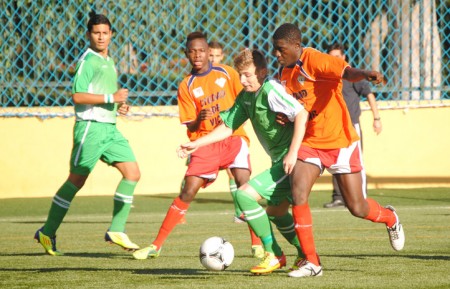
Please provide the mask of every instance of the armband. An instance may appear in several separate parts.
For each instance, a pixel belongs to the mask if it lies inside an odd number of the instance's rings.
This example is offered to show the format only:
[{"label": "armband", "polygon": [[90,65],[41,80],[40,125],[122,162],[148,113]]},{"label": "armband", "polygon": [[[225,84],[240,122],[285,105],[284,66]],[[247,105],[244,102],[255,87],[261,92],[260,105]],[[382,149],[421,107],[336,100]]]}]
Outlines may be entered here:
[{"label": "armband", "polygon": [[378,118],[374,118],[374,121],[380,121],[381,119],[379,116]]},{"label": "armband", "polygon": [[113,94],[104,94],[104,103],[114,103],[114,99]]}]

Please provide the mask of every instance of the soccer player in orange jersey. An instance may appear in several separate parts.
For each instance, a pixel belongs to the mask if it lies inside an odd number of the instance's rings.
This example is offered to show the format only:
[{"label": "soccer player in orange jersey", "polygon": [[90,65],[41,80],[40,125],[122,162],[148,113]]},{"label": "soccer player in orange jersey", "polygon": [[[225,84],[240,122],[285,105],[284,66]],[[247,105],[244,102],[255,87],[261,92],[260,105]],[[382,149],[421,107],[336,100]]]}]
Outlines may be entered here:
[{"label": "soccer player in orange jersey", "polygon": [[[183,79],[178,88],[178,103],[181,124],[186,125],[188,138],[193,141],[204,135],[208,134],[223,122],[218,112],[228,109],[234,104],[236,97],[243,87],[240,82],[238,73],[232,68],[226,65],[218,64],[213,64],[208,60],[209,54],[209,46],[205,35],[200,32],[193,32],[187,36],[185,53],[192,67],[191,73]],[[206,146],[198,150],[190,156],[187,171],[185,175],[185,183],[180,194],[173,202],[169,209],[156,238],[149,247],[134,252],[133,256],[137,259],[158,258],[163,244],[170,233],[179,221],[185,214],[200,188],[208,186],[215,180],[220,169],[230,168],[238,186],[246,183],[249,179],[251,170],[248,145],[249,140],[243,128],[239,127],[232,135],[223,141]]]},{"label": "soccer player in orange jersey", "polygon": [[386,225],[392,247],[397,251],[403,249],[405,238],[402,226],[394,209],[390,206],[383,207],[373,199],[365,198],[361,175],[362,165],[360,151],[358,144],[359,138],[352,124],[342,93],[342,78],[354,82],[365,79],[377,84],[384,81],[383,75],[376,71],[361,70],[351,67],[345,60],[331,56],[308,47],[303,48],[301,44],[301,30],[290,22],[280,26],[273,35],[273,53],[281,66],[278,73],[281,81],[304,106],[310,115],[303,141],[298,153],[298,159],[291,176],[293,199],[293,212],[296,230],[305,258],[299,262],[298,269],[290,272],[288,276],[295,277],[318,276],[322,275],[322,267],[315,247],[312,230],[312,218],[308,202],[308,198],[315,180],[319,177],[325,168],[336,177],[346,204],[352,215],[361,218]]}]

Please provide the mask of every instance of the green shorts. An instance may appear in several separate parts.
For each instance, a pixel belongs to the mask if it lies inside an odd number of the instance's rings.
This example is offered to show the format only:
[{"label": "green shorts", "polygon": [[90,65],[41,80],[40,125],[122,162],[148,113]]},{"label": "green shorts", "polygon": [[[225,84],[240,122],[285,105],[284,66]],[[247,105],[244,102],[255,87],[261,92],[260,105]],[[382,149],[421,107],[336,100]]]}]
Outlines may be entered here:
[{"label": "green shorts", "polygon": [[93,169],[99,159],[110,165],[117,162],[135,162],[136,160],[133,152],[128,142],[118,130],[115,124],[107,123],[103,123],[92,121],[76,121],[74,128],[74,140],[70,163],[70,172],[81,175],[88,175]]},{"label": "green shorts", "polygon": [[282,161],[279,161],[270,168],[264,171],[253,178],[247,183],[252,187],[258,192],[260,196],[268,201],[268,205],[276,206],[283,202],[284,200],[288,200],[292,205],[292,196],[291,187],[290,183],[289,176],[285,174]]}]

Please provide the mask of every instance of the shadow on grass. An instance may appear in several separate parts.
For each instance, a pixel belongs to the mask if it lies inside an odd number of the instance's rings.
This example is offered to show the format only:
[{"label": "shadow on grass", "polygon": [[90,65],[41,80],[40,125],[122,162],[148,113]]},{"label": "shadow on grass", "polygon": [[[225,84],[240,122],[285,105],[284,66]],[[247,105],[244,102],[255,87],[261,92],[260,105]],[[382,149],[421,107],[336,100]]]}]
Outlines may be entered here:
[{"label": "shadow on grass", "polygon": [[450,260],[450,256],[442,255],[408,255],[404,254],[400,255],[390,255],[388,254],[384,255],[376,254],[378,255],[362,254],[358,254],[356,255],[321,255],[321,257],[324,256],[332,258],[344,258],[357,259],[376,258],[378,257],[383,258],[404,258],[408,259],[427,260],[439,260],[448,261]]},{"label": "shadow on grass", "polygon": [[[206,198],[198,197],[198,194],[191,203],[196,203],[203,204],[208,203],[227,204],[231,204],[234,202],[230,199],[228,200],[217,198]],[[142,195],[138,197],[161,199],[168,199],[172,200],[176,198],[176,196],[172,195]]]},{"label": "shadow on grass", "polygon": [[[85,258],[99,258],[114,259],[118,257],[123,257],[112,253],[66,253],[62,256],[55,257],[49,256],[44,253],[9,253],[11,254],[5,253],[0,253],[0,257],[45,257],[58,259],[70,257]],[[123,256],[128,259],[129,259],[129,256]]]}]

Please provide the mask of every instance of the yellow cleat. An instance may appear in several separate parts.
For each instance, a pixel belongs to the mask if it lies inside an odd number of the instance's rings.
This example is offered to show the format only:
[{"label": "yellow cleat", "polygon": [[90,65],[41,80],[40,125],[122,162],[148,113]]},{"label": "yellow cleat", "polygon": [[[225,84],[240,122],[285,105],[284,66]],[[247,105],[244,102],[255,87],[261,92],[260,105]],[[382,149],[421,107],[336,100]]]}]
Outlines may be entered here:
[{"label": "yellow cleat", "polygon": [[111,244],[115,244],[121,247],[125,250],[130,251],[134,251],[139,249],[138,245],[130,241],[129,237],[124,233],[122,232],[112,232],[108,231],[105,235],[105,241],[111,243]]},{"label": "yellow cleat", "polygon": [[161,249],[160,247],[159,249],[154,245],[153,244],[148,247],[138,250],[133,253],[133,257],[136,259],[140,260],[144,260],[150,257],[151,258],[156,258],[160,255]]},{"label": "yellow cleat", "polygon": [[261,263],[255,267],[251,268],[250,272],[256,275],[267,274],[271,273],[275,270],[286,266],[286,257],[282,252],[282,256],[276,256],[272,253],[268,252],[265,252],[265,256]]},{"label": "yellow cleat", "polygon": [[265,255],[265,253],[264,249],[262,245],[251,245],[252,255],[254,258],[263,259]]},{"label": "yellow cleat", "polygon": [[38,230],[37,230],[34,237],[34,238],[38,244],[39,242],[44,248],[47,254],[51,255],[52,256],[60,256],[64,255],[64,254],[56,249],[56,236],[52,237],[50,237],[44,234],[43,235],[42,228]]}]

